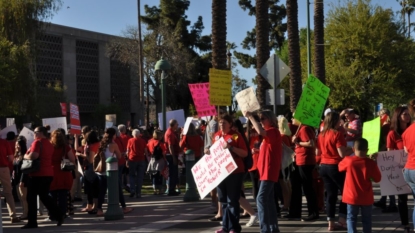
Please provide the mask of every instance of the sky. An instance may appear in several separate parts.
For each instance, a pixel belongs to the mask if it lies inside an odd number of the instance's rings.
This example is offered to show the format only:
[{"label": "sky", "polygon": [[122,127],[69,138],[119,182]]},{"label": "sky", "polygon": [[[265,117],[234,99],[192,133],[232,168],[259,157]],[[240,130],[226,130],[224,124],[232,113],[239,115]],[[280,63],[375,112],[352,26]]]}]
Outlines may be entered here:
[{"label": "sky", "polygon": [[[63,0],[62,8],[55,14],[51,21],[52,23],[76,28],[78,28],[108,34],[120,36],[127,26],[137,26],[138,22],[137,0]],[[238,0],[227,0],[227,41],[234,42],[237,46],[236,51],[254,54],[256,50],[243,50],[241,44],[246,35],[246,32],[251,30],[255,25],[255,17],[250,16],[239,7]],[[202,16],[205,29],[204,28],[203,35],[207,35],[211,34],[211,0],[190,0],[190,7],[186,13],[189,20],[193,23],[197,20],[198,16]],[[299,10],[299,28],[307,27],[307,0],[298,0]],[[396,0],[372,0],[372,2],[380,5],[385,8],[392,8],[395,13],[401,8]],[[252,85],[251,81],[256,72],[254,68],[246,69],[238,65],[237,68],[241,77],[247,80],[250,85]],[[144,5],[154,6],[159,4],[159,0],[141,0],[141,14],[144,14]],[[341,0],[325,0],[325,13],[327,13],[332,5],[343,1]],[[319,0],[308,0],[311,2],[310,11],[311,29],[313,26],[313,2]],[[286,0],[281,0],[280,3],[285,4]],[[251,3],[255,4],[254,0]]]}]

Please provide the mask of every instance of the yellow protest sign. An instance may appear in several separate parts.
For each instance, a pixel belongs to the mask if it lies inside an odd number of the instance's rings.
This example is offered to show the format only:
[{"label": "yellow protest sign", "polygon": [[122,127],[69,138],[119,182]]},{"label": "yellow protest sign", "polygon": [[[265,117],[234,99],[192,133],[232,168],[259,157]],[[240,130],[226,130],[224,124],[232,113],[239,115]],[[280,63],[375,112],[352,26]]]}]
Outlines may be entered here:
[{"label": "yellow protest sign", "polygon": [[210,69],[209,72],[209,99],[210,105],[224,106],[228,106],[231,105],[232,99],[232,90],[231,92],[232,84],[232,73],[230,70],[226,70]]}]

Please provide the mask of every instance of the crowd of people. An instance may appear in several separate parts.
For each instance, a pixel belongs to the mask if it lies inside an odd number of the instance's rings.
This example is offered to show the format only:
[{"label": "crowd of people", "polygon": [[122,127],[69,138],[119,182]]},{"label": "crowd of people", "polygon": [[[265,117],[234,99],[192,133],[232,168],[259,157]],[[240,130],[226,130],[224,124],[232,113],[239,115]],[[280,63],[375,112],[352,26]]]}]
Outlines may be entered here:
[{"label": "crowd of people", "polygon": [[[37,228],[37,215],[42,214],[43,206],[48,210],[48,221],[56,221],[59,227],[68,216],[74,214],[73,201],[86,197],[85,207],[78,211],[98,216],[104,216],[103,206],[107,189],[107,177],[105,162],[107,158],[114,157],[118,159],[119,176],[118,180],[119,204],[125,214],[134,210],[126,205],[123,189],[128,189],[130,198],[141,198],[144,176],[148,174],[153,186],[154,195],[166,194],[170,196],[180,195],[179,176],[180,155],[189,150],[194,151],[196,162],[205,154],[209,154],[211,145],[222,139],[226,142],[222,147],[229,150],[238,167],[210,193],[213,207],[218,211],[209,221],[219,221],[222,227],[215,233],[230,233],[241,232],[240,218],[248,218],[247,227],[259,223],[261,232],[279,232],[278,218],[306,221],[316,221],[322,213],[327,214],[328,231],[345,230],[356,232],[357,214],[361,210],[364,233],[371,232],[371,220],[372,204],[386,212],[398,212],[405,232],[410,232],[408,212],[407,194],[398,195],[398,207],[394,196],[389,196],[389,207],[386,196],[374,203],[372,182],[380,182],[381,175],[376,163],[376,154],[368,155],[368,142],[362,136],[362,123],[356,111],[350,108],[339,112],[327,108],[319,129],[298,122],[291,112],[277,117],[272,111],[264,110],[256,113],[246,112],[247,124],[227,114],[213,116],[208,122],[202,121],[197,125],[191,124],[185,135],[175,119],[171,119],[165,132],[153,127],[148,130],[128,128],[124,125],[107,128],[102,134],[88,126],[82,127],[81,135],[75,135],[62,129],[50,131],[47,126],[40,126],[34,129],[34,141],[27,149],[25,137],[8,132],[6,140],[0,138],[0,179],[12,223],[28,220],[22,228]],[[404,178],[415,194],[415,126],[415,99],[407,105],[398,107],[391,114],[384,108],[379,114],[381,118],[381,131],[379,151],[406,150],[409,156],[404,171]],[[248,175],[252,182],[252,194],[256,204],[256,211],[246,199],[243,184]],[[21,170],[25,160],[39,161],[40,167],[35,171],[29,173]],[[304,193],[307,203],[307,215],[302,217],[302,197]],[[15,200],[20,200],[23,213],[18,217],[15,208]],[[64,170],[62,162],[74,165],[75,169]]]}]

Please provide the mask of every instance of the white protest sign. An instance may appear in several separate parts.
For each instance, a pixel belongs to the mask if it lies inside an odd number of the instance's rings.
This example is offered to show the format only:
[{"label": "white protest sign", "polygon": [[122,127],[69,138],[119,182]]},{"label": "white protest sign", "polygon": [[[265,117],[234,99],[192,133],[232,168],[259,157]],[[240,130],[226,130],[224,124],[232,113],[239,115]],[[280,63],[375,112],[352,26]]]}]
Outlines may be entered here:
[{"label": "white protest sign", "polygon": [[17,129],[15,124],[11,125],[5,128],[0,131],[0,138],[5,139],[6,139],[7,135],[7,133],[11,131],[15,133],[17,136]]},{"label": "white protest sign", "polygon": [[186,117],[186,121],[184,125],[182,134],[185,135],[187,134],[189,127],[191,123],[195,126],[196,129],[200,124],[198,120],[199,119],[196,119],[192,117],[188,117],[187,119]]},{"label": "white protest sign", "polygon": [[252,112],[257,110],[260,109],[260,106],[255,94],[255,93],[252,87],[251,87],[237,93],[235,96],[235,97],[242,112],[243,113],[245,113],[247,111]]},{"label": "white protest sign", "polygon": [[10,126],[15,124],[15,118],[6,118],[6,126]]},{"label": "white protest sign", "polygon": [[[172,118],[173,119],[177,120],[179,127],[184,127],[185,121],[185,115],[183,109],[179,109],[181,110],[177,110],[166,112],[166,124],[167,126],[169,122]],[[163,113],[158,113],[158,117],[159,125],[160,130],[165,130],[165,128],[162,121],[163,121],[162,114]]]},{"label": "white protest sign", "polygon": [[200,195],[202,199],[208,195],[210,191],[217,187],[221,182],[235,170],[238,168],[229,150],[227,149],[223,149],[223,144],[226,144],[225,140],[222,138],[213,144],[210,149],[210,155],[205,155],[193,166],[191,170]]},{"label": "white protest sign", "polygon": [[30,148],[31,145],[34,140],[34,132],[27,128],[28,127],[23,127],[23,128],[20,133],[19,136],[24,136],[26,139],[27,148]]},{"label": "white protest sign", "polygon": [[239,117],[239,121],[240,120],[242,124],[246,124],[248,120],[247,119],[246,117],[241,117],[243,116]]},{"label": "white protest sign", "polygon": [[111,128],[113,126],[113,122],[106,121],[105,124],[105,129]]},{"label": "white protest sign", "polygon": [[381,194],[382,196],[391,195],[407,194],[411,193],[411,189],[408,184],[404,181],[402,170],[404,167],[407,160],[407,153],[404,152],[404,150],[393,150],[395,151],[378,152],[377,163],[382,176],[380,183]]},{"label": "white protest sign", "polygon": [[59,128],[61,128],[65,130],[65,133],[67,133],[67,124],[66,117],[57,117],[55,118],[46,118],[42,119],[42,122],[43,126],[49,125],[50,127],[50,133]]},{"label": "white protest sign", "polygon": [[32,123],[23,123],[23,126],[29,128],[27,129],[32,129]]}]

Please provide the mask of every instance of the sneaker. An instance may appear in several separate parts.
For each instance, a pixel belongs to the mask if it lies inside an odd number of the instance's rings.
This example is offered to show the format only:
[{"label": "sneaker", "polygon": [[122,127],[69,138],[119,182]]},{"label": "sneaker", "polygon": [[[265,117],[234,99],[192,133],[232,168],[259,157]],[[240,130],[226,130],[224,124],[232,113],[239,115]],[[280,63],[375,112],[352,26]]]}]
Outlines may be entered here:
[{"label": "sneaker", "polygon": [[282,218],[291,219],[298,219],[302,217],[300,216],[296,216],[289,214],[285,214],[287,215],[283,215]]},{"label": "sneaker", "polygon": [[319,219],[319,215],[317,214],[312,214],[307,217],[301,219],[301,221],[305,222],[308,221],[312,221],[317,220]]},{"label": "sneaker", "polygon": [[176,192],[180,194],[181,194],[181,193],[180,189],[176,189]]},{"label": "sneaker", "polygon": [[20,218],[16,217],[12,217],[11,220],[12,225],[13,223],[17,223],[21,221]]},{"label": "sneaker", "polygon": [[384,209],[386,208],[386,203],[377,201],[378,202],[376,202],[373,204],[374,206],[379,208]]},{"label": "sneaker", "polygon": [[171,196],[177,196],[181,194],[177,192],[176,192],[170,192],[166,195]]},{"label": "sneaker", "polygon": [[254,224],[258,222],[258,216],[256,215],[254,215],[250,217],[250,219],[246,224],[246,226],[250,227],[254,225]]},{"label": "sneaker", "polygon": [[222,227],[223,223],[221,220],[219,223]]},{"label": "sneaker", "polygon": [[216,230],[215,233],[228,233],[222,229],[218,229],[220,230]]},{"label": "sneaker", "polygon": [[27,229],[36,228],[39,226],[35,225],[31,225],[27,224],[22,227],[20,228],[23,229]]},{"label": "sneaker", "polygon": [[389,206],[381,211],[383,212],[381,213],[391,213],[398,212],[398,210],[397,206]]}]

